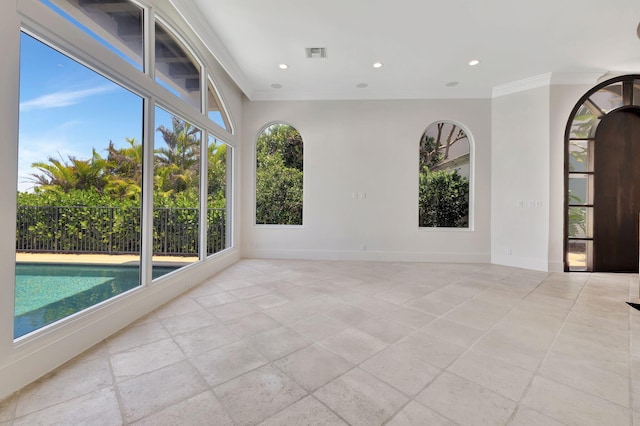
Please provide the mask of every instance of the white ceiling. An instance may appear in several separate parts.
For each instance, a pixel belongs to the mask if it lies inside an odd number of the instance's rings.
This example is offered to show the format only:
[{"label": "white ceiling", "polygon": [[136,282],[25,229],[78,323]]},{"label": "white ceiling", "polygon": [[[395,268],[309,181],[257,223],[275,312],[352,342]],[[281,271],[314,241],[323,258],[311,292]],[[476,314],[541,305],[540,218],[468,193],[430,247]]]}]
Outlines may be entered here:
[{"label": "white ceiling", "polygon": [[[495,88],[540,75],[600,75],[606,72],[640,72],[640,40],[637,34],[640,12],[640,0],[449,0],[443,1],[411,0],[172,0],[249,98],[254,100],[279,99],[389,99],[491,97]],[[327,47],[327,59],[306,59],[305,47]],[[376,71],[371,65],[377,60],[385,65]],[[475,68],[467,65],[471,59],[481,60]],[[355,88],[358,83],[368,83],[367,89]],[[280,63],[289,64],[289,70],[278,69]],[[459,82],[455,87],[446,87],[448,82]],[[280,84],[283,88],[273,89],[271,84]]]}]

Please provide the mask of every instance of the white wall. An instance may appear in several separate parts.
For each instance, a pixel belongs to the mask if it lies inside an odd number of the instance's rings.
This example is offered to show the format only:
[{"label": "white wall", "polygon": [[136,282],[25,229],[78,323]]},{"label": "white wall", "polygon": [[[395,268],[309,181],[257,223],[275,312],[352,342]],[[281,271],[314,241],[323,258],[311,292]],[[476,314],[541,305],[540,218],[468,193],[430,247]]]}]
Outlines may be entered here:
[{"label": "white wall", "polygon": [[541,270],[548,270],[549,192],[549,115],[550,87],[545,86],[495,98],[492,102],[492,143],[491,262],[499,264]]},{"label": "white wall", "polygon": [[[19,48],[21,18],[16,9],[16,1],[4,3],[0,19],[0,56],[3,60],[0,66],[0,115],[2,122],[0,137],[2,152],[0,159],[0,181],[5,183],[0,195],[0,229],[0,399],[67,361],[152,310],[208,277],[240,259],[240,250],[235,248],[207,261],[192,265],[165,277],[151,286],[142,287],[110,300],[87,312],[82,312],[14,342],[13,336],[15,242],[15,211],[17,171]],[[234,145],[241,134],[240,123],[242,119],[242,94],[209,56],[207,60],[218,74],[216,81],[232,117],[236,122],[236,135],[224,139]],[[52,24],[55,16],[37,0],[18,0],[20,8],[38,16],[33,18],[37,25],[61,31],[61,26]],[[167,0],[153,0],[154,6],[165,12],[169,21],[176,23],[180,22],[180,18]],[[203,53],[208,53],[187,25],[181,24],[181,32],[191,40],[194,48]],[[155,83],[139,77],[141,87]],[[239,228],[236,227],[234,239],[239,241]],[[234,223],[239,221],[236,198],[236,212]],[[236,173],[238,164],[239,154],[236,158]]]},{"label": "white wall", "polygon": [[[490,257],[491,104],[489,100],[426,100],[422,101],[370,101],[244,102],[242,150],[242,241],[243,257],[253,257],[327,259],[363,259],[417,261],[488,262]],[[473,198],[473,230],[452,230],[422,229],[418,228],[418,142],[426,127],[438,120],[449,120],[462,124],[471,136],[474,159]],[[255,141],[261,129],[273,121],[282,121],[292,124],[299,130],[304,142],[304,198],[303,227],[280,227],[255,225]],[[366,199],[352,199],[353,192],[366,194]]]}]

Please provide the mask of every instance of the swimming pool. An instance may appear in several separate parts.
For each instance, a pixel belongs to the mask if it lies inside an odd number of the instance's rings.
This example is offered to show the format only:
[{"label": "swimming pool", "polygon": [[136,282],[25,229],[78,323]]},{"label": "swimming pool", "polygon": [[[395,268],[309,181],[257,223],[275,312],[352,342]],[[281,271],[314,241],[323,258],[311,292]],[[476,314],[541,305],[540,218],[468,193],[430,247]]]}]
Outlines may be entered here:
[{"label": "swimming pool", "polygon": [[[122,293],[139,286],[139,265],[128,266],[118,265],[49,264],[35,263],[16,263],[15,316],[14,321],[14,339]],[[166,274],[178,268],[153,266],[153,278]]]}]

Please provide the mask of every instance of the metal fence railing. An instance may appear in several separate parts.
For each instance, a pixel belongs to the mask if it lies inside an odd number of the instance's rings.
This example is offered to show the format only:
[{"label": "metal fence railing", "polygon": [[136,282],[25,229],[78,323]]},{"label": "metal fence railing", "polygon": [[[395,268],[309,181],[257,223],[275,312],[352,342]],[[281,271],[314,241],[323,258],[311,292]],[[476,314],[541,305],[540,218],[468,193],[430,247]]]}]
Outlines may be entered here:
[{"label": "metal fence railing", "polygon": [[[141,253],[141,219],[140,208],[111,207],[61,206],[17,206],[16,250],[20,252],[47,253],[67,253],[80,254],[85,253],[124,254]],[[197,256],[199,252],[199,208],[155,208],[153,216],[153,255]],[[207,254],[213,254],[226,248],[226,210],[209,208],[207,214]]]}]

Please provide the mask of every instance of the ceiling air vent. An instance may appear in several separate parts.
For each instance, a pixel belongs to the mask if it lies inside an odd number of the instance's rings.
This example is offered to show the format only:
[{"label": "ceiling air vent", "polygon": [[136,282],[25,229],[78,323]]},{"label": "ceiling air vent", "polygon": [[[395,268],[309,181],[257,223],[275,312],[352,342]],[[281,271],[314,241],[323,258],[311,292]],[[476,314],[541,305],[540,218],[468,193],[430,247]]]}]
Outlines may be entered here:
[{"label": "ceiling air vent", "polygon": [[327,55],[326,48],[322,47],[314,47],[310,48],[305,48],[306,57],[308,58],[315,59],[322,59],[327,57]]}]

